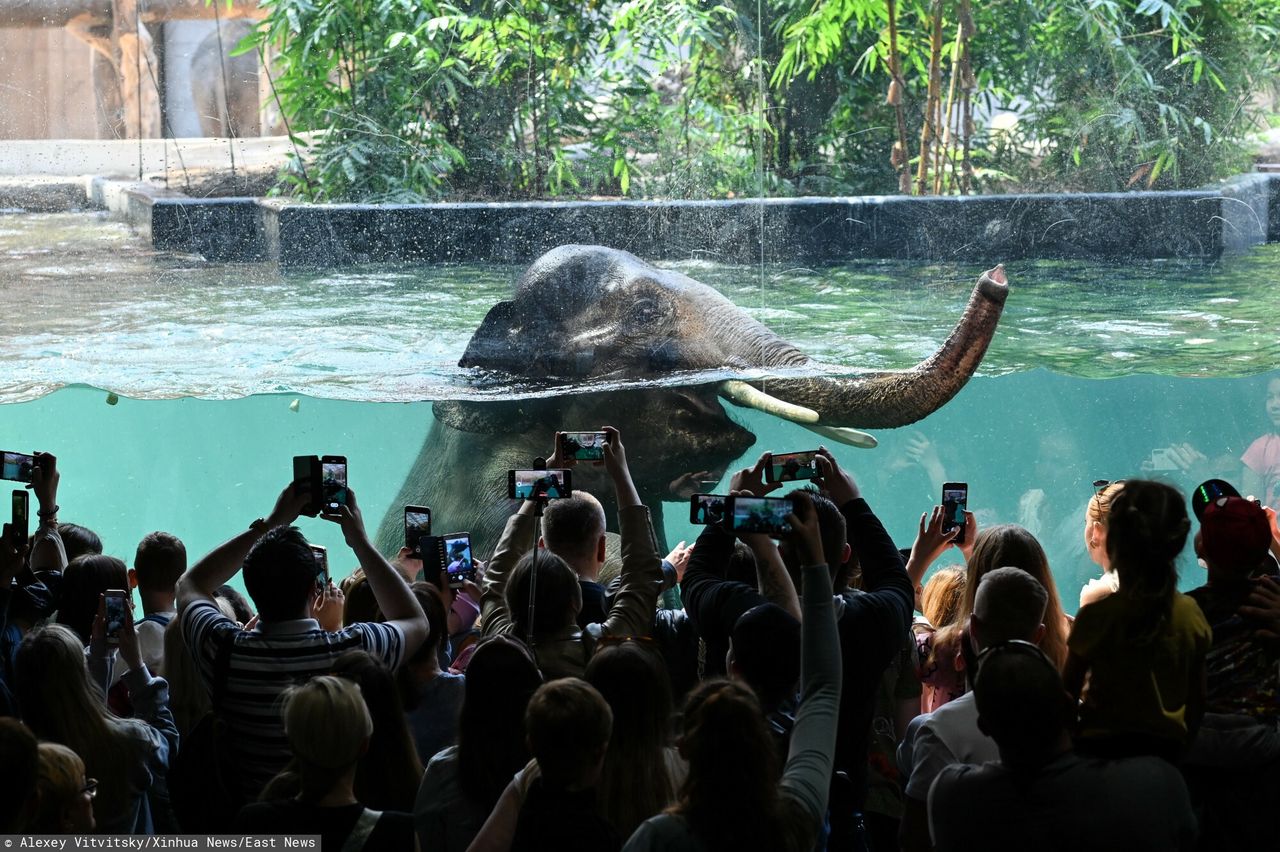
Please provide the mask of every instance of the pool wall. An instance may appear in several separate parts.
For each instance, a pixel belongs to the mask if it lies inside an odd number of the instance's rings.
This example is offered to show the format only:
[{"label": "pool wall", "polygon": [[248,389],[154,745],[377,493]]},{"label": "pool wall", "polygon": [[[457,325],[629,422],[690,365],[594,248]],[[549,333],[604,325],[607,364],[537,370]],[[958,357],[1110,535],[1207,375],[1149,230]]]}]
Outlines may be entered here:
[{"label": "pool wall", "polygon": [[785,262],[823,263],[865,259],[979,261],[1036,257],[1093,259],[1218,258],[1280,237],[1280,175],[1256,173],[1238,177],[1218,187],[1189,191],[925,197],[882,196],[692,201],[614,201],[318,205],[257,198],[199,199],[141,184],[95,178],[87,182],[88,201],[125,219],[158,249],[200,255],[213,262],[274,260],[286,267],[336,267],[389,262],[528,262],[554,246],[569,243],[607,244],[650,259],[704,258],[724,263]]}]

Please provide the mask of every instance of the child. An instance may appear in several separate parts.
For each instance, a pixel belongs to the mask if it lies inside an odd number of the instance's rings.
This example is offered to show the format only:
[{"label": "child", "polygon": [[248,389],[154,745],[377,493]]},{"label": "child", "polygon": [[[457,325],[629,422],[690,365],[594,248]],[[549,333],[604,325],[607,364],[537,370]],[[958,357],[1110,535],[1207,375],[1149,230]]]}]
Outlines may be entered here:
[{"label": "child", "polygon": [[1213,635],[1195,600],[1176,592],[1176,558],[1184,547],[1190,526],[1181,494],[1163,483],[1130,480],[1112,502],[1108,522],[1107,551],[1120,582],[1118,592],[1080,609],[1068,642],[1070,651],[1064,672],[1064,684],[1073,696],[1081,699],[1077,748],[1106,758],[1151,754],[1174,760],[1197,728],[1205,706],[1205,657]]}]

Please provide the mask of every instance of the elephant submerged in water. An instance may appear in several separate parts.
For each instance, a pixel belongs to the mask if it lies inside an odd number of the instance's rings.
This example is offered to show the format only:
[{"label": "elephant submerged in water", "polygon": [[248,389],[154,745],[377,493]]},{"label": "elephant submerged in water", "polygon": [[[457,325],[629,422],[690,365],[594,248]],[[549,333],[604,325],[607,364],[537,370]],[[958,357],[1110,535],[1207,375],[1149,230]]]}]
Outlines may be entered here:
[{"label": "elephant submerged in water", "polygon": [[[512,299],[494,305],[472,337],[459,366],[474,369],[477,385],[523,392],[523,399],[438,401],[425,443],[379,532],[379,544],[391,553],[402,541],[400,505],[431,505],[435,532],[471,531],[477,554],[487,557],[513,507],[506,497],[507,469],[529,467],[535,457],[551,455],[554,431],[594,430],[607,423],[620,428],[637,488],[653,510],[656,533],[662,538],[660,502],[686,499],[700,481],[719,482],[728,467],[754,443],[756,437],[729,416],[720,398],[798,423],[831,440],[874,447],[874,438],[854,429],[904,426],[929,415],[955,396],[973,374],[992,339],[1009,290],[1002,266],[982,274],[955,329],[936,353],[910,370],[834,375],[711,288],[675,271],[655,268],[629,253],[605,247],[566,245],[542,255],[518,279]],[[613,524],[612,490],[601,468],[581,463],[574,470],[574,489],[586,489],[601,499]],[[735,373],[748,379],[706,379]]]}]

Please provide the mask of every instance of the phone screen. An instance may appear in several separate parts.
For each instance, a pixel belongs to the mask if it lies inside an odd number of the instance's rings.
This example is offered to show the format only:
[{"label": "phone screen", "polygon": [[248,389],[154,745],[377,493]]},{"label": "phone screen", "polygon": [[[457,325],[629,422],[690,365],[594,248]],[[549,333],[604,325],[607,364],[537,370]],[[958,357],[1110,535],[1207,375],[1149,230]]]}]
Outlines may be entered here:
[{"label": "phone screen", "polygon": [[0,478],[27,483],[31,483],[34,467],[34,455],[4,451],[0,463]]},{"label": "phone screen", "polygon": [[793,512],[793,504],[789,498],[776,498],[737,496],[731,498],[729,503],[730,525],[733,530],[746,533],[759,533],[774,535],[789,533],[791,528],[785,517]]},{"label": "phone screen", "polygon": [[110,643],[118,643],[118,637],[125,624],[127,603],[124,591],[110,590],[105,593],[105,619],[106,637]]},{"label": "phone screen", "polygon": [[449,585],[453,587],[460,586],[465,580],[474,580],[475,570],[472,555],[470,533],[457,533],[448,535],[442,537],[443,550],[445,559],[445,569],[447,573]]},{"label": "phone screen", "polygon": [[12,543],[19,549],[25,546],[29,535],[29,496],[26,490],[14,490],[12,494],[12,520],[11,529]]},{"label": "phone screen", "polygon": [[345,458],[337,457],[323,457],[321,467],[323,508],[326,514],[338,514],[341,507],[347,505],[347,464]]},{"label": "phone screen", "polygon": [[309,544],[316,560],[316,580],[323,585],[328,585],[330,578],[326,547],[314,544]]},{"label": "phone screen", "polygon": [[581,461],[599,461],[604,459],[603,451],[608,436],[603,432],[566,432],[561,434],[561,448],[563,455]]},{"label": "phone screen", "polygon": [[818,451],[799,452],[771,455],[770,463],[766,469],[766,481],[771,483],[804,480],[811,480],[819,476],[815,460]]},{"label": "phone screen", "polygon": [[942,489],[943,524],[942,531],[946,533],[959,526],[961,532],[952,541],[958,544],[963,543],[965,520],[965,513],[967,509],[967,502],[968,488],[966,483],[945,483]]},{"label": "phone screen", "polygon": [[405,546],[411,549],[415,556],[421,557],[421,538],[431,535],[431,513],[428,507],[407,506],[404,511],[405,537]]},{"label": "phone screen", "polygon": [[558,499],[570,496],[572,487],[571,472],[567,469],[550,469],[546,470],[509,470],[509,496],[514,499],[528,500],[537,498],[550,499]]},{"label": "phone screen", "polygon": [[690,523],[697,525],[706,525],[718,523],[724,519],[727,497],[718,495],[706,494],[696,494],[691,497],[690,504]]}]

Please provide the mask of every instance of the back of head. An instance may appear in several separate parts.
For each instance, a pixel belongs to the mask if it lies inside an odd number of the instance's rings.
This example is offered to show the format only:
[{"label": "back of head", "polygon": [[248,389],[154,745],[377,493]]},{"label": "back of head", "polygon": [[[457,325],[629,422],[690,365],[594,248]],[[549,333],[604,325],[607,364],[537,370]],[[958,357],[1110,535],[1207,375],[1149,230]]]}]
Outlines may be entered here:
[{"label": "back of head", "polygon": [[1060,666],[1065,663],[1067,652],[1066,639],[1067,627],[1056,585],[1044,549],[1032,533],[1020,525],[1004,524],[981,530],[976,538],[966,577],[965,598],[956,627],[961,626],[973,612],[974,601],[981,578],[989,572],[1001,567],[1014,567],[1027,572],[1041,584],[1048,596],[1044,621],[1046,629],[1041,648]]},{"label": "back of head", "polygon": [[103,550],[103,545],[99,536],[90,529],[74,523],[59,523],[58,528],[59,534],[63,542],[64,548],[68,562],[72,561],[81,555],[92,554],[101,554]]},{"label": "back of head", "polygon": [[395,676],[391,669],[365,651],[356,649],[343,653],[333,662],[332,673],[358,685],[373,724],[367,755],[360,760],[355,780],[355,793],[358,800],[375,809],[410,810],[423,771],[408,725]]},{"label": "back of head", "polygon": [[448,635],[448,612],[439,589],[433,584],[426,582],[417,582],[412,584],[411,589],[427,617],[430,634],[410,660],[412,662],[437,656],[441,640]]},{"label": "back of head", "polygon": [[707,680],[691,691],[685,705],[680,751],[688,762],[688,772],[675,809],[690,822],[703,845],[712,850],[743,848],[759,849],[780,848],[780,834],[776,821],[780,767],[778,751],[755,695],[745,686],[730,680]]},{"label": "back of head", "polygon": [[36,736],[24,725],[16,719],[0,717],[0,766],[4,767],[0,774],[0,833],[17,834],[28,830],[27,819],[36,785],[39,762]]},{"label": "back of head", "polygon": [[[843,562],[845,547],[848,542],[846,524],[843,516],[832,501],[811,487],[788,492],[788,497],[803,493],[809,497],[817,513],[824,558],[832,574],[836,588],[841,588],[848,584],[853,565]],[[788,571],[798,586],[801,566],[788,544],[784,542],[778,547]]]},{"label": "back of head", "polygon": [[754,552],[748,545],[739,540],[734,542],[734,548],[725,569],[725,579],[730,581],[743,583],[755,587],[758,583],[757,563]]},{"label": "back of head", "polygon": [[593,774],[603,757],[612,730],[612,711],[600,693],[586,681],[576,678],[563,678],[543,684],[533,695],[526,710],[525,725],[530,752],[537,761],[541,775],[551,785],[561,787],[594,781]]},{"label": "back of head", "polygon": [[517,640],[503,635],[482,640],[467,666],[463,706],[460,714],[458,743],[460,787],[475,806],[486,810],[492,807],[511,778],[528,760],[528,749],[525,741],[524,718],[529,699],[543,680],[527,648]]},{"label": "back of head", "polygon": [[96,554],[85,554],[72,561],[64,571],[59,604],[58,623],[68,626],[80,639],[83,646],[89,643],[94,619],[98,611],[101,594],[108,589],[128,590],[127,566],[118,558]]},{"label": "back of head", "polygon": [[529,637],[529,592],[532,575],[536,573],[533,636],[545,636],[574,624],[577,611],[581,608],[581,589],[577,576],[562,558],[544,549],[536,549],[521,558],[511,573],[505,594],[507,608],[514,623],[516,635],[522,638]]},{"label": "back of head", "polygon": [[926,584],[921,594],[922,614],[936,629],[955,623],[959,615],[964,599],[966,583],[966,570],[958,566],[949,566],[937,570]]},{"label": "back of head", "polygon": [[1272,541],[1270,522],[1259,503],[1239,497],[1226,497],[1207,504],[1201,519],[1201,547],[1206,562],[1213,571],[1240,578],[1246,577],[1257,569],[1268,553]]},{"label": "back of head", "polygon": [[1126,627],[1129,636],[1136,641],[1148,641],[1162,629],[1170,615],[1177,582],[1176,559],[1185,545],[1190,526],[1183,497],[1177,490],[1163,483],[1143,480],[1130,480],[1112,503],[1108,524],[1107,550],[1120,582],[1121,592],[1135,604],[1135,612]]},{"label": "back of head", "polygon": [[365,576],[361,575],[348,584],[344,582],[343,625],[348,626],[356,623],[381,622],[386,620],[374,595],[372,587]]},{"label": "back of head", "polygon": [[211,708],[209,693],[202,680],[182,633],[180,620],[174,619],[165,628],[163,636],[163,676],[169,685],[170,707],[179,731],[180,738],[190,733],[197,723]]},{"label": "back of head", "polygon": [[731,632],[731,652],[734,669],[753,690],[766,711],[772,711],[795,692],[795,686],[800,676],[801,640],[801,627],[797,620],[776,604],[766,603],[752,608],[737,619]]},{"label": "back of head", "polygon": [[231,611],[230,617],[241,624],[247,624],[254,616],[254,612],[247,599],[236,589],[228,584],[224,584],[214,591],[215,602],[223,602]]},{"label": "back of head", "polygon": [[145,592],[171,593],[181,575],[187,570],[187,556],[185,546],[178,538],[168,533],[156,531],[149,534],[139,543],[134,560],[134,567],[140,591]]},{"label": "back of head", "polygon": [[547,549],[567,560],[589,559],[595,554],[600,537],[605,533],[606,519],[602,505],[592,494],[576,489],[570,497],[549,501],[544,511],[542,523],[542,536]]},{"label": "back of head", "polygon": [[279,526],[270,530],[256,542],[245,559],[243,573],[245,587],[264,622],[284,621],[304,617],[305,608],[316,587],[318,574],[316,558],[303,535],[296,527]]},{"label": "back of head", "polygon": [[1048,601],[1048,594],[1039,581],[1021,569],[1008,567],[988,572],[981,580],[975,598],[972,629],[981,644],[979,649],[1010,640],[1036,641]]},{"label": "back of head", "polygon": [[284,692],[282,712],[286,734],[301,774],[304,801],[318,799],[329,792],[337,778],[359,760],[373,731],[373,722],[358,685],[342,677],[325,675],[316,677]]},{"label": "back of head", "polygon": [[975,698],[981,730],[997,742],[1003,764],[1015,769],[1033,769],[1056,755],[1072,720],[1072,703],[1064,688],[1056,666],[1035,647],[1024,642],[1007,642],[991,646],[981,658],[974,685]]},{"label": "back of head", "polygon": [[1086,508],[1086,518],[1089,522],[1101,524],[1103,528],[1107,526],[1112,503],[1123,490],[1125,485],[1124,480],[1110,483],[1095,493],[1090,499]]},{"label": "back of head", "polygon": [[83,762],[73,750],[61,744],[45,742],[39,744],[39,765],[37,786],[39,795],[38,807],[30,829],[33,833],[63,834],[67,832],[69,827],[64,821],[67,810],[74,806],[83,794],[86,773]]}]

